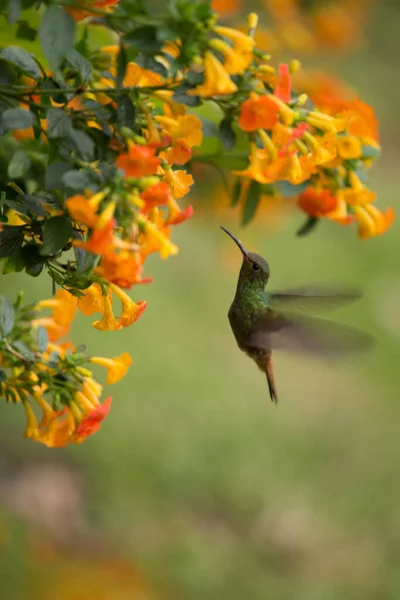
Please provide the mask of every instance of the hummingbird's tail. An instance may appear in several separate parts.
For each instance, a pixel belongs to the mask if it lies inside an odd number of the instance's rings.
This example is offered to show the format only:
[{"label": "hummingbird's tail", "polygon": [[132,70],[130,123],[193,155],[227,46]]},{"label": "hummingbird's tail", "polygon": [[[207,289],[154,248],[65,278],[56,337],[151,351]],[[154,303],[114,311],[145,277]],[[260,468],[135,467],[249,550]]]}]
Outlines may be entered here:
[{"label": "hummingbird's tail", "polygon": [[265,371],[267,379],[269,390],[271,400],[276,403],[278,402],[278,398],[276,389],[273,369],[272,356],[270,355],[266,358],[265,367]]}]

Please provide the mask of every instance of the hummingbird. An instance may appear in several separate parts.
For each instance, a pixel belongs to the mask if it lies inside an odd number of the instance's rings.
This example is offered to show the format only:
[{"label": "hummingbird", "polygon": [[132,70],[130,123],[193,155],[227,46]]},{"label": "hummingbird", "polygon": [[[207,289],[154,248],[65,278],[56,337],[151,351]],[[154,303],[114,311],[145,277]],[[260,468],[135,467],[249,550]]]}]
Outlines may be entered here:
[{"label": "hummingbird", "polygon": [[359,350],[371,345],[373,338],[367,334],[343,325],[304,315],[311,310],[326,309],[352,302],[362,297],[359,293],[350,291],[336,291],[324,289],[314,290],[301,289],[278,292],[267,292],[265,289],[270,276],[270,268],[268,262],[258,254],[247,251],[240,240],[229,231],[221,225],[222,230],[232,238],[242,252],[242,262],[235,296],[228,313],[230,325],[239,348],[247,354],[266,375],[271,400],[277,404],[278,398],[274,375],[272,359],[272,350],[282,349],[319,354],[341,355],[346,352]]}]

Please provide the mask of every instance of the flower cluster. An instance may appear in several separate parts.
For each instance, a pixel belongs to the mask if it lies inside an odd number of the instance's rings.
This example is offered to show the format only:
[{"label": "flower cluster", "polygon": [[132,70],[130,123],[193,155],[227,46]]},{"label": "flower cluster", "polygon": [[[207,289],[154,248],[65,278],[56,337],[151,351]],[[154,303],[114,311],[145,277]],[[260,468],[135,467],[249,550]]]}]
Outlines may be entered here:
[{"label": "flower cluster", "polygon": [[[0,350],[0,395],[7,402],[23,405],[27,420],[25,436],[49,447],[63,447],[70,443],[80,443],[98,430],[110,409],[111,397],[107,397],[101,404],[102,386],[95,380],[86,365],[91,363],[103,366],[107,369],[107,384],[116,383],[125,375],[133,359],[126,353],[114,358],[86,357],[81,348],[75,348],[70,340],[65,340],[77,309],[77,299],[65,290],[59,290],[54,298],[28,306],[21,306],[21,295],[13,306],[4,296],[0,298],[1,333]],[[41,316],[42,309],[51,308],[51,316]]]},{"label": "flower cluster", "polygon": [[[307,231],[321,217],[342,224],[357,222],[360,238],[382,234],[393,221],[393,210],[380,211],[372,203],[376,196],[367,186],[368,170],[380,151],[373,110],[358,99],[325,93],[304,78],[298,60],[274,65],[258,42],[258,17],[252,12],[244,30],[222,25],[209,3],[201,0],[162,3],[152,16],[140,1],[43,1],[39,37],[47,65],[17,44],[0,49],[0,63],[4,74],[0,88],[1,181],[7,182],[0,190],[0,253],[4,273],[23,271],[35,277],[45,270],[59,289],[54,298],[37,305],[52,308],[52,315],[29,319],[18,312],[21,322],[47,333],[46,343],[38,350],[30,337],[29,360],[14,348],[1,350],[5,367],[2,388],[5,399],[23,403],[29,418],[28,436],[51,446],[81,441],[96,428],[109,407],[109,400],[99,404],[100,389],[82,365],[85,358],[70,345],[62,345],[77,308],[86,316],[98,314],[92,324],[97,330],[118,330],[131,326],[146,309],[146,300],[134,301],[127,291],[149,281],[145,259],[154,252],[164,259],[179,252],[171,238],[174,227],[191,218],[194,209],[184,200],[194,186],[194,176],[203,163],[211,165],[235,181],[231,205],[241,206],[243,224],[252,220],[261,199],[295,198],[298,206],[307,216]],[[119,359],[90,359],[109,368],[110,384],[125,372],[131,358],[124,353]],[[89,32],[100,24],[110,36],[111,45],[93,48]],[[19,41],[37,34],[36,30],[20,26]],[[31,404],[32,399],[45,415],[38,426]],[[294,11],[295,2],[267,3],[278,14],[281,4]],[[35,380],[32,367],[35,360],[41,364]],[[43,393],[52,396],[52,404],[44,404]],[[35,0],[26,0],[24,7],[33,6]]]}]

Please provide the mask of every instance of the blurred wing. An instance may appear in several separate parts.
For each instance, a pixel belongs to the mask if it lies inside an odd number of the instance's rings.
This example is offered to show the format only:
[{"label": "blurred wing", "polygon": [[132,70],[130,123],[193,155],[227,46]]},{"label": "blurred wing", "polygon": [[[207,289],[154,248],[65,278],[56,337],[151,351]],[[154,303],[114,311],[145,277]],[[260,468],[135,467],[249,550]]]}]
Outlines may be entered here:
[{"label": "blurred wing", "polygon": [[341,290],[325,288],[318,288],[302,289],[298,289],[282,291],[271,293],[270,298],[270,305],[272,309],[290,310],[293,309],[304,312],[322,311],[331,309],[354,302],[362,297],[361,293],[353,290]]},{"label": "blurred wing", "polygon": [[247,342],[249,347],[272,350],[279,349],[328,355],[339,355],[358,351],[372,346],[374,339],[367,334],[343,325],[324,320],[296,315],[277,314],[272,317],[261,316]]}]

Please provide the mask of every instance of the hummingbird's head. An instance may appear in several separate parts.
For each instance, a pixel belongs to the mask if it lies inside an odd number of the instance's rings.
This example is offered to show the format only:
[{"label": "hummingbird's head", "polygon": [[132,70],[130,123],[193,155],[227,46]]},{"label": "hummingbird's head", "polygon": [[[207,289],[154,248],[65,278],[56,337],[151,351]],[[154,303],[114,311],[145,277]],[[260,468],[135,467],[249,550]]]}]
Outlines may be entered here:
[{"label": "hummingbird's head", "polygon": [[221,225],[221,229],[233,239],[241,251],[243,257],[243,261],[240,276],[255,284],[259,283],[263,288],[268,281],[270,274],[269,265],[266,260],[257,254],[248,252],[240,241],[228,230]]}]

